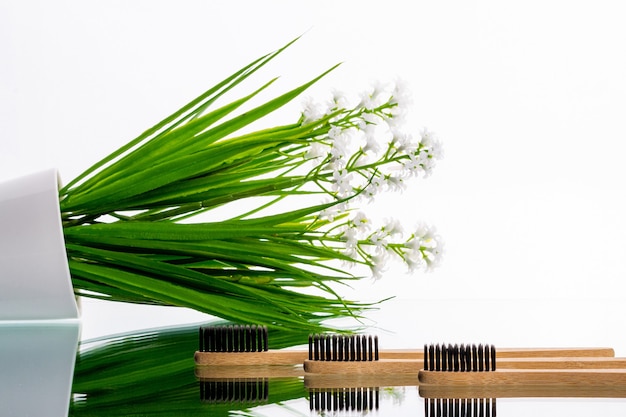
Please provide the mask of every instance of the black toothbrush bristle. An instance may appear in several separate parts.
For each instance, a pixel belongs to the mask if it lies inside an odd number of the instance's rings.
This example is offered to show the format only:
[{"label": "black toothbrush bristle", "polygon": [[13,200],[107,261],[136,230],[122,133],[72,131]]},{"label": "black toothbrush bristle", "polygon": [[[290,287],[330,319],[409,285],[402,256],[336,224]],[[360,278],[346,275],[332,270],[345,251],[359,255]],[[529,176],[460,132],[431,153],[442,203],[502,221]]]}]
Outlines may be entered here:
[{"label": "black toothbrush bristle", "polygon": [[496,371],[496,348],[492,345],[454,345],[436,344],[434,345],[424,345],[424,370],[429,371],[458,372],[475,372]]},{"label": "black toothbrush bristle", "polygon": [[268,350],[268,332],[267,327],[263,326],[249,325],[220,325],[216,326],[202,326],[199,330],[199,352],[259,352]]},{"label": "black toothbrush bristle", "polygon": [[309,389],[309,403],[311,411],[324,412],[353,411],[360,411],[364,412],[378,410],[379,406],[380,396],[379,388],[375,387],[360,387],[358,388],[336,388],[314,389]]},{"label": "black toothbrush bristle", "polygon": [[200,382],[200,397],[202,402],[209,403],[232,403],[255,404],[264,403],[268,401],[269,380],[266,378],[258,378],[256,379],[228,379],[204,380]]},{"label": "black toothbrush bristle", "polygon": [[309,336],[309,341],[308,345],[309,349],[308,354],[309,360],[322,361],[379,361],[378,336],[358,335],[335,335],[317,334]]},{"label": "black toothbrush bristle", "polygon": [[425,417],[496,417],[496,398],[479,398],[457,399],[445,398],[432,399],[425,398]]}]

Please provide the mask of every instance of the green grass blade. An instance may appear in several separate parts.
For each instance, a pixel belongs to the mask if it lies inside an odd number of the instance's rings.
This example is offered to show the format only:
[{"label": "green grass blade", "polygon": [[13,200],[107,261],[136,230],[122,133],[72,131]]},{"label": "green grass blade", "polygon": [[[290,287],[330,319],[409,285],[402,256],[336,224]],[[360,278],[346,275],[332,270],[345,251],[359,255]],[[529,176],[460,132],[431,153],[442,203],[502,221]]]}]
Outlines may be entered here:
[{"label": "green grass blade", "polygon": [[[129,174],[115,183],[106,185],[93,190],[89,195],[82,196],[78,195],[74,197],[70,196],[61,201],[62,210],[72,212],[86,209],[86,205],[93,206],[106,206],[112,202],[147,192],[168,184],[209,172],[217,167],[237,159],[255,155],[271,138],[262,141],[254,137],[247,137],[246,140],[241,140],[231,143],[227,141],[207,149],[203,152],[198,152],[178,157],[167,158],[165,162],[147,168],[143,166],[133,174]],[[198,146],[204,147],[240,129],[286,104],[335,68],[335,66],[312,80],[250,111],[223,123],[197,138]]]},{"label": "green grass blade", "polygon": [[272,53],[264,55],[251,63],[245,66],[184,106],[174,113],[144,132],[139,136],[98,162],[71,181],[59,191],[62,197],[67,194],[71,188],[108,163],[152,136],[161,130],[166,128],[170,125],[169,130],[183,122],[190,117],[192,117],[201,112],[218,98],[237,85],[261,68],[298,40],[299,37],[291,41],[281,48]]}]

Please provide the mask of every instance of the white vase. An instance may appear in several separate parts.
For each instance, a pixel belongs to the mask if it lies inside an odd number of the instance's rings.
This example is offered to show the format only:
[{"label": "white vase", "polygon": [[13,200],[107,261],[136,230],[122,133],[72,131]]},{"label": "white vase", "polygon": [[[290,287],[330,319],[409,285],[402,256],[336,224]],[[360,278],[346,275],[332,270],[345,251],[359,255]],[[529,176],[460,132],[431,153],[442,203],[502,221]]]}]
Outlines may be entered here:
[{"label": "white vase", "polygon": [[66,253],[58,199],[59,177],[56,169],[48,170],[0,183],[0,320],[32,320],[73,319],[78,318],[78,311],[70,276]]}]

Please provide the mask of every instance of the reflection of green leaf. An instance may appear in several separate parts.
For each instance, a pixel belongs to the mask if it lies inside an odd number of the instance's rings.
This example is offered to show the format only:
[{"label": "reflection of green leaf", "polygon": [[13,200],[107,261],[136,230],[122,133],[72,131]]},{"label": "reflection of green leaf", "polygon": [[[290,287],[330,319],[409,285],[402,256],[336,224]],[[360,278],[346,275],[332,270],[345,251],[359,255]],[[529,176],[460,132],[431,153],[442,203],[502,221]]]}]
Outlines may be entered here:
[{"label": "reflection of green leaf", "polygon": [[[246,408],[246,404],[207,404],[200,401],[199,384],[194,375],[193,353],[198,349],[198,329],[200,324],[172,328],[157,329],[102,338],[81,343],[77,359],[72,390],[74,397],[70,405],[69,416],[106,416],[181,415],[190,416],[197,415],[208,416],[229,415],[232,409]],[[306,396],[306,391],[300,379],[269,380],[269,403],[277,403]],[[275,349],[305,344],[309,334],[302,331],[281,331],[269,330],[269,345]],[[226,321],[212,324],[228,324]]]}]

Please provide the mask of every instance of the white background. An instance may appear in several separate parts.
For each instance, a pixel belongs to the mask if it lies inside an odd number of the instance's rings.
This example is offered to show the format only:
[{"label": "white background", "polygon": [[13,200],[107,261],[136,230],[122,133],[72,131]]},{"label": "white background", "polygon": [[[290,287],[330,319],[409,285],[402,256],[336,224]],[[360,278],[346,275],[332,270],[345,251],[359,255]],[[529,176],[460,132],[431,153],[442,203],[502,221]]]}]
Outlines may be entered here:
[{"label": "white background", "polygon": [[[373,217],[398,217],[409,228],[420,219],[435,225],[447,244],[442,266],[431,274],[405,275],[403,266],[392,267],[379,282],[366,281],[345,296],[365,300],[397,295],[370,317],[386,330],[387,345],[413,346],[432,341],[483,341],[503,345],[607,345],[626,356],[626,341],[622,333],[626,246],[624,142],[626,138],[626,27],[620,1],[344,1],[297,2],[293,1],[65,1],[0,0],[0,181],[49,167],[58,167],[65,182],[246,63],[304,33],[304,37],[247,85],[255,86],[277,75],[282,76],[272,91],[277,94],[309,79],[340,61],[344,64],[312,89],[312,96],[335,88],[358,93],[377,80],[405,79],[414,93],[410,123],[436,131],[444,145],[445,157],[428,180],[415,182],[403,195],[389,195],[367,210]],[[83,302],[83,339],[124,330],[200,320],[204,316],[189,311],[87,302]],[[298,105],[283,114],[282,122],[295,120]]]}]

